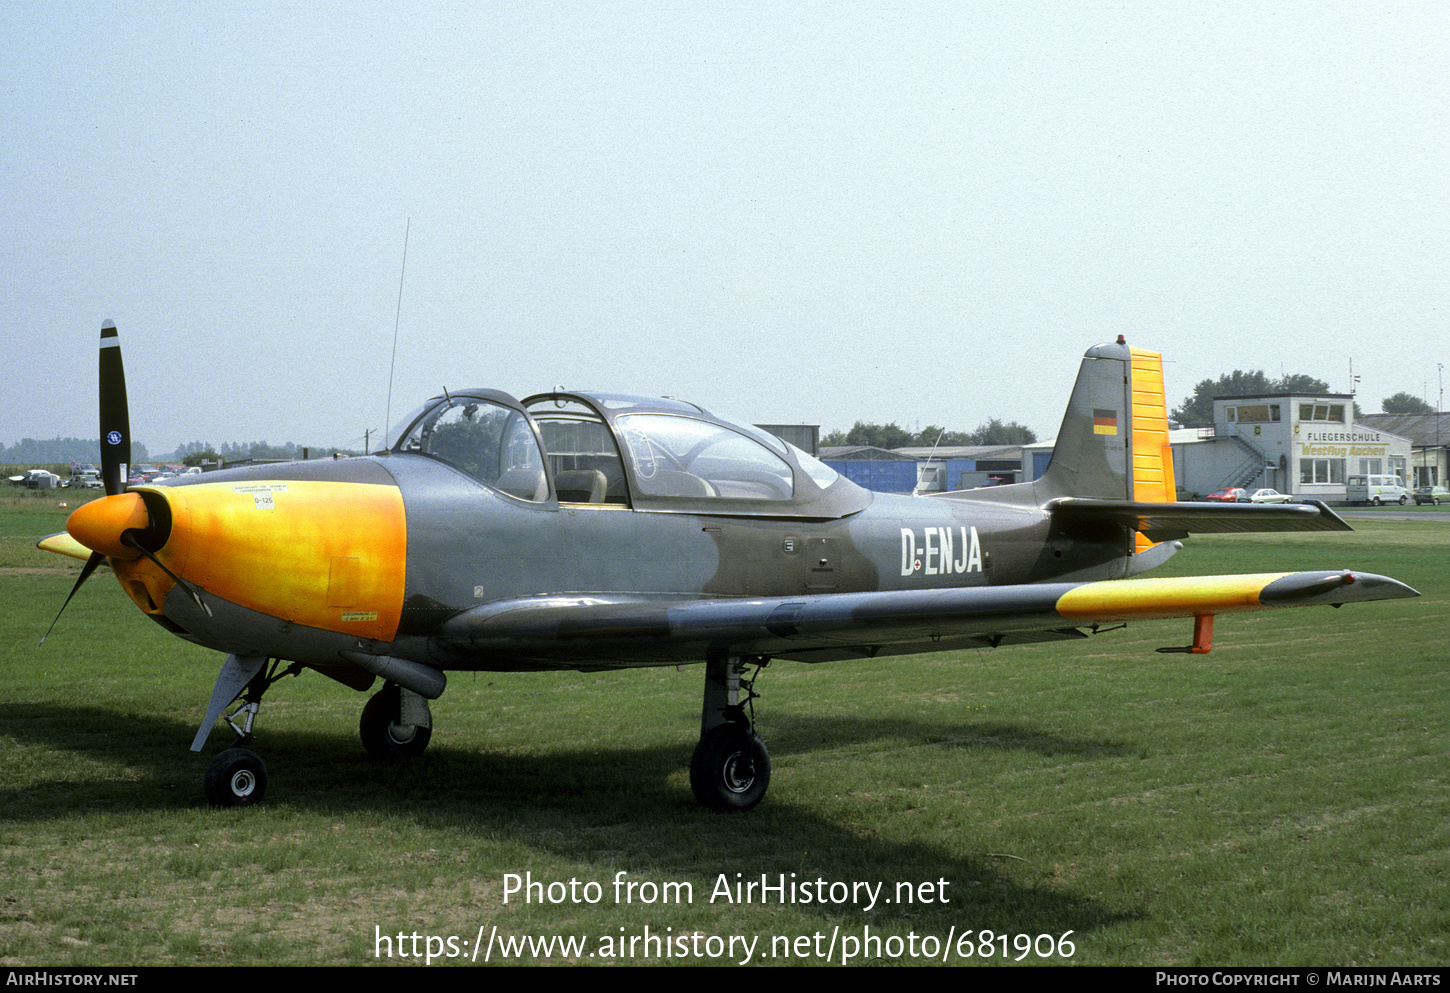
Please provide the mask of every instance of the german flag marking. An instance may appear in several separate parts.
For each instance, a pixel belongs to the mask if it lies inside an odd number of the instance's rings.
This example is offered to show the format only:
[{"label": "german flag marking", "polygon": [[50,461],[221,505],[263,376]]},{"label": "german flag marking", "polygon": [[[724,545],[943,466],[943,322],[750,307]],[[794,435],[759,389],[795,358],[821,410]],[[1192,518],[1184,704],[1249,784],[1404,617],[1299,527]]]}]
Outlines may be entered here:
[{"label": "german flag marking", "polygon": [[1109,409],[1093,409],[1093,433],[1100,435],[1116,435],[1118,431],[1117,411]]}]

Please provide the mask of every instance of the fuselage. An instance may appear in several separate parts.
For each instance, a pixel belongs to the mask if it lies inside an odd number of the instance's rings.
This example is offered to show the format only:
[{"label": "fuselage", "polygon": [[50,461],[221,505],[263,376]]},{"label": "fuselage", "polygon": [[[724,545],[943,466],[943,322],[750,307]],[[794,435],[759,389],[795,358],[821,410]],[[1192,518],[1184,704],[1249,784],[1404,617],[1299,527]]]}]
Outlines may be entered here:
[{"label": "fuselage", "polygon": [[[606,394],[543,394],[521,402],[494,390],[471,390],[432,399],[407,418],[389,451],[372,456],[247,467],[183,477],[117,494],[75,514],[67,528],[87,548],[104,549],[128,593],[142,610],[180,636],[228,653],[334,666],[345,656],[391,657],[438,668],[512,668],[551,665],[550,650],[534,646],[513,657],[493,642],[473,640],[498,613],[538,602],[675,603],[718,598],[776,598],[1121,578],[1131,554],[1133,534],[1121,524],[1066,523],[1045,509],[1051,494],[1032,482],[932,497],[878,494],[862,489],[805,453],[756,428],[734,424],[681,401]],[[560,665],[588,665],[586,651],[559,643]],[[614,661],[658,665],[648,648]]]},{"label": "fuselage", "polygon": [[[265,655],[323,665],[335,664],[343,651],[398,657],[447,668],[490,668],[490,658],[441,657],[429,644],[432,632],[459,613],[555,596],[659,600],[776,597],[1113,578],[1123,575],[1127,537],[1116,527],[1098,536],[1059,533],[1027,487],[999,487],[946,499],[868,493],[841,477],[830,484],[839,516],[792,515],[785,506],[768,513],[701,513],[683,508],[520,498],[481,482],[457,467],[424,454],[394,451],[386,455],[226,470],[139,489],[152,517],[167,520],[168,534],[154,551],[160,563],[203,595],[206,611],[146,558],[112,559],[124,586],[144,611],[178,635],[230,654]],[[498,659],[499,668],[517,668],[515,661]]]}]

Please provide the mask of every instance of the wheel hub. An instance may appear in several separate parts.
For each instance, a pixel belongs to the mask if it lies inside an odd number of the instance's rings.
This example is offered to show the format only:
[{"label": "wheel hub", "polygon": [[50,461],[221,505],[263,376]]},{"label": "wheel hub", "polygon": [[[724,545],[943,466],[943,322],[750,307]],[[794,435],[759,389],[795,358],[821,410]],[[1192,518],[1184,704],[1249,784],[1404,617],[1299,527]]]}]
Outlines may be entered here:
[{"label": "wheel hub", "polygon": [[726,788],[736,794],[748,792],[755,780],[755,772],[754,763],[738,750],[725,761],[723,768],[723,781]]},{"label": "wheel hub", "polygon": [[230,783],[233,795],[242,798],[250,796],[256,788],[257,783],[255,775],[249,770],[244,769],[236,771],[232,776]]}]

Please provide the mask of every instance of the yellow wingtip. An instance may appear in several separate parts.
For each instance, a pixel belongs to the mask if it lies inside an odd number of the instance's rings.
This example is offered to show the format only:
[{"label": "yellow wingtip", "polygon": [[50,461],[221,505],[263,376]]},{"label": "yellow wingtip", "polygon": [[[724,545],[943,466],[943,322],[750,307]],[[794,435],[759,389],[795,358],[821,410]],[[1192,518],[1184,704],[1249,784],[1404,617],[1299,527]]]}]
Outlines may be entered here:
[{"label": "yellow wingtip", "polygon": [[38,548],[45,551],[68,556],[84,561],[89,558],[91,551],[64,531],[47,536],[36,542]]}]

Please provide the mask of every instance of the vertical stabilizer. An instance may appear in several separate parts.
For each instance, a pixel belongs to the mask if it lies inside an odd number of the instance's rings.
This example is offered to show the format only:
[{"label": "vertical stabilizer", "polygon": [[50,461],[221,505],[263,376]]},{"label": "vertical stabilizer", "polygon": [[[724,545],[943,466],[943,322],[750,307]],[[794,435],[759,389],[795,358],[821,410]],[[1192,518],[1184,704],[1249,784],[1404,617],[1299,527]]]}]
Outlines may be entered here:
[{"label": "vertical stabilizer", "polygon": [[1068,496],[1124,500],[1133,499],[1128,460],[1133,408],[1128,396],[1131,373],[1131,351],[1124,343],[1096,345],[1085,354],[1047,469],[1037,483],[1039,496],[1047,499]]},{"label": "vertical stabilizer", "polygon": [[1174,501],[1175,482],[1168,427],[1161,355],[1129,347],[1120,339],[1117,343],[1097,345],[1086,353],[1047,469],[1038,482],[1038,493],[1047,499],[1066,496],[1159,503]]}]

